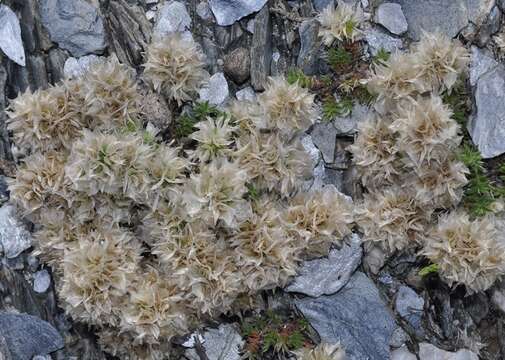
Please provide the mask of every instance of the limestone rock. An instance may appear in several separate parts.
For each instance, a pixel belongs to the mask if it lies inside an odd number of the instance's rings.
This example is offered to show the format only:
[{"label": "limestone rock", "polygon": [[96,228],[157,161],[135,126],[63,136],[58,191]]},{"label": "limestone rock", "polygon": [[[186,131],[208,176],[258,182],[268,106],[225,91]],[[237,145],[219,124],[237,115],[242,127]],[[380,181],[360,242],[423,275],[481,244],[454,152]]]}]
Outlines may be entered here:
[{"label": "limestone rock", "polygon": [[14,206],[10,204],[5,204],[0,209],[0,244],[7,258],[15,258],[22,252],[32,246],[32,237],[24,225],[17,216]]},{"label": "limestone rock", "polygon": [[314,297],[333,294],[337,292],[346,285],[349,279],[360,263],[362,255],[361,240],[358,234],[353,234],[350,238],[350,245],[344,244],[341,249],[332,249],[327,257],[306,261],[302,264],[298,272],[292,283],[285,288],[286,291],[300,293]]},{"label": "limestone rock", "polygon": [[218,24],[218,25],[225,26],[231,25],[238,20],[262,9],[262,8],[267,2],[267,0],[209,0],[209,4]]},{"label": "limestone rock", "polygon": [[84,0],[41,0],[39,5],[42,22],[49,33],[52,41],[56,42],[60,47],[70,51],[72,55],[78,57],[93,53],[102,53],[106,46],[104,26],[100,12],[96,5]]},{"label": "limestone rock", "polygon": [[340,341],[346,350],[349,360],[383,360],[389,358],[389,341],[396,327],[395,321],[390,311],[379,295],[379,291],[373,282],[362,272],[356,272],[342,289],[334,295],[315,298],[308,297],[294,301],[296,305],[319,334],[322,341],[333,343]]},{"label": "limestone rock", "polygon": [[377,8],[376,17],[376,22],[383,26],[393,34],[400,35],[404,33],[408,30],[408,26],[407,21],[403,12],[400,4],[390,3],[383,3]]},{"label": "limestone rock", "polygon": [[19,21],[15,13],[10,8],[5,5],[0,5],[0,48],[6,56],[21,66],[25,66],[26,63],[25,58],[25,53],[21,36],[21,30]]},{"label": "limestone rock", "polygon": [[229,97],[229,90],[228,83],[223,73],[217,73],[212,75],[206,85],[200,89],[199,93],[201,101],[207,101],[211,104],[216,105],[220,105],[224,103]]},{"label": "limestone rock", "polygon": [[449,352],[438,348],[431,344],[425,343],[420,343],[419,346],[419,356],[420,360],[478,360],[479,358],[476,354],[468,350],[462,349],[456,352]]}]

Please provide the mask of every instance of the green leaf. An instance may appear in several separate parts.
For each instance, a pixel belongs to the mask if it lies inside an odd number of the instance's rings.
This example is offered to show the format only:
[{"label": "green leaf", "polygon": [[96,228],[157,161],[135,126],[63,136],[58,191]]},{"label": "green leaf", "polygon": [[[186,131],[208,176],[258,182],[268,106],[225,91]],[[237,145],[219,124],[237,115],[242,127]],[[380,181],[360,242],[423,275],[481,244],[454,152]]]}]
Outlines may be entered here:
[{"label": "green leaf", "polygon": [[326,121],[332,121],[336,117],[341,117],[346,116],[350,114],[353,108],[353,100],[350,98],[345,98],[338,102],[331,98],[323,103],[323,119]]},{"label": "green leaf", "polygon": [[289,84],[293,84],[298,83],[298,85],[304,88],[310,88],[312,84],[312,79],[303,73],[303,71],[299,69],[289,69],[287,77],[287,81]]},{"label": "green leaf", "polygon": [[388,51],[381,47],[378,51],[376,55],[375,55],[372,60],[374,63],[381,64],[386,64],[390,57],[390,53]]},{"label": "green leaf", "polygon": [[300,331],[295,331],[288,337],[287,344],[288,348],[291,350],[295,350],[301,348],[304,344],[305,339],[304,337]]},{"label": "green leaf", "polygon": [[439,266],[436,264],[431,264],[429,265],[424,267],[419,271],[419,275],[424,277],[425,276],[432,273],[437,273],[439,270]]},{"label": "green leaf", "polygon": [[343,48],[333,48],[328,51],[328,60],[331,66],[335,68],[351,64],[352,62],[352,54],[348,51]]}]

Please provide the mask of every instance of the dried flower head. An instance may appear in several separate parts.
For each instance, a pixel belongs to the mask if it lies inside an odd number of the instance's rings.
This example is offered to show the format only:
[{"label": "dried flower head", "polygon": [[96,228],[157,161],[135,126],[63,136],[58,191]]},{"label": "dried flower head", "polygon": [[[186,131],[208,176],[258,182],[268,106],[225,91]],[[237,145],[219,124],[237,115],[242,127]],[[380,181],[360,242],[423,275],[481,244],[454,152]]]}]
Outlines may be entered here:
[{"label": "dried flower head", "polygon": [[287,143],[283,142],[278,134],[266,134],[258,132],[254,135],[247,137],[247,140],[242,138],[241,147],[237,154],[238,160],[240,164],[248,173],[251,180],[253,180],[259,189],[278,190],[284,197],[289,197],[299,186],[301,182],[308,179],[312,176],[313,164],[312,160],[299,140],[295,139],[292,143]]},{"label": "dried flower head", "polygon": [[423,32],[422,36],[420,41],[414,45],[414,54],[413,58],[415,70],[417,73],[416,85],[420,92],[429,91],[440,93],[446,90],[451,90],[460,75],[466,71],[470,61],[470,55],[463,45],[457,39],[452,39],[440,33],[431,33]]},{"label": "dried flower head", "polygon": [[396,109],[397,105],[396,101],[409,97],[416,93],[417,89],[415,82],[417,73],[414,67],[413,55],[396,52],[391,55],[387,62],[376,63],[373,68],[373,71],[368,79],[364,81],[369,92],[378,96],[374,106],[381,114]]},{"label": "dried flower head", "polygon": [[340,243],[343,237],[351,233],[353,221],[353,205],[351,199],[338,192],[334,186],[328,185],[321,190],[308,193],[301,193],[290,200],[289,206],[284,213],[283,220],[291,226],[290,231],[306,241],[307,245],[306,251],[311,254],[320,255],[326,254],[332,244],[336,243]]},{"label": "dried flower head", "polygon": [[163,225],[163,235],[153,244],[153,254],[157,255],[161,264],[171,274],[181,293],[185,294],[190,306],[199,314],[214,314],[227,311],[237,296],[242,290],[240,286],[241,278],[234,260],[234,255],[223,238],[217,238],[215,233],[200,220],[192,223],[182,222]]},{"label": "dried flower head", "polygon": [[230,152],[230,146],[233,142],[233,138],[232,136],[235,129],[230,123],[230,118],[225,116],[215,119],[209,118],[205,121],[198,122],[195,126],[198,130],[191,135],[190,137],[198,142],[198,145],[195,151],[191,153],[192,157],[199,160],[202,162],[206,162],[213,159],[225,156]]},{"label": "dried flower head", "polygon": [[122,331],[131,333],[134,337],[133,344],[157,344],[164,339],[169,339],[175,335],[183,333],[188,331],[188,321],[183,297],[179,290],[172,281],[167,281],[167,276],[161,273],[152,267],[148,267],[146,271],[139,274],[130,289],[129,296],[124,298],[122,305],[123,309],[121,313],[120,327]]},{"label": "dried flower head", "polygon": [[411,189],[414,192],[416,200],[423,206],[429,206],[435,209],[444,208],[449,208],[458,204],[462,198],[464,187],[468,181],[466,176],[470,172],[462,162],[447,158],[440,162],[430,162],[417,169],[416,173],[406,183],[410,187],[414,185]]},{"label": "dried flower head", "polygon": [[36,153],[24,159],[23,163],[19,168],[14,179],[8,181],[10,194],[10,198],[22,208],[26,215],[32,214],[33,216],[37,216],[39,211],[42,207],[49,208],[61,208],[71,204],[73,196],[70,186],[70,182],[65,177],[64,167],[66,162],[66,156],[58,152],[51,151],[43,155],[40,153]]},{"label": "dried flower head", "polygon": [[84,131],[81,139],[74,144],[66,170],[66,175],[73,183],[74,189],[86,193],[91,196],[100,193],[114,194],[121,193],[140,201],[145,201],[150,185],[150,179],[146,170],[146,166],[153,155],[151,147],[143,143],[143,139],[139,136],[131,135],[104,134],[99,132]]},{"label": "dried flower head", "polygon": [[358,135],[353,145],[348,147],[353,157],[353,161],[356,166],[357,172],[362,182],[367,188],[376,189],[382,186],[395,183],[402,171],[402,165],[399,159],[399,151],[394,133],[390,130],[388,121],[381,118],[370,117],[366,120],[358,124]]},{"label": "dried flower head", "polygon": [[490,287],[499,278],[505,273],[505,243],[502,236],[503,230],[497,226],[500,220],[492,216],[485,217],[471,221],[468,214],[456,211],[440,217],[437,225],[433,227],[424,240],[424,246],[421,253],[426,256],[434,263],[438,265],[440,276],[451,285],[455,283],[465,285],[469,293],[484,291]]},{"label": "dried flower head", "polygon": [[430,214],[422,210],[431,211],[428,209],[421,209],[415,200],[410,194],[400,188],[395,186],[377,192],[366,194],[363,203],[355,209],[355,216],[356,222],[362,230],[364,234],[364,241],[379,245],[385,250],[391,253],[397,250],[401,250],[420,241],[419,236],[424,232],[426,224]]},{"label": "dried flower head", "polygon": [[123,296],[125,296],[135,276],[140,258],[141,249],[137,240],[124,230],[112,230],[98,229],[86,235],[81,235],[77,246],[65,252],[63,259],[63,277],[59,293],[65,300],[65,310],[75,319],[98,325],[105,324],[113,325],[117,323],[120,310],[117,306]]},{"label": "dried flower head", "polygon": [[278,129],[289,136],[298,131],[302,132],[308,129],[314,122],[317,116],[314,100],[314,95],[309,93],[307,89],[303,88],[297,83],[289,84],[284,77],[270,78],[264,93],[259,96],[260,104],[265,111],[267,123],[267,127],[271,129]]},{"label": "dried flower head", "polygon": [[290,277],[296,274],[297,262],[302,249],[297,240],[290,236],[282,222],[281,213],[269,199],[260,199],[256,205],[256,211],[245,221],[241,225],[231,243],[237,257],[237,264],[243,275],[243,282],[251,292],[285,285]]},{"label": "dried flower head", "polygon": [[455,120],[451,118],[452,113],[448,106],[443,103],[441,98],[437,96],[433,96],[426,98],[419,98],[412,102],[412,106],[403,106],[399,110],[398,118],[394,120],[389,128],[398,134],[398,146],[401,151],[407,154],[408,158],[416,167],[420,167],[424,162],[440,161],[446,158],[450,153],[454,151],[461,141],[461,137],[459,134],[459,126]]},{"label": "dried flower head", "polygon": [[38,90],[33,93],[29,90],[12,101],[7,112],[9,117],[8,124],[8,129],[12,131],[15,144],[24,151],[30,150],[34,152],[39,151],[58,150],[62,148],[70,149],[74,140],[79,137],[80,133],[84,126],[79,110],[81,106],[75,105],[80,101],[76,100],[77,95],[67,81],[62,86],[54,87],[44,90]]},{"label": "dried flower head", "polygon": [[218,220],[223,220],[228,227],[235,227],[236,223],[248,215],[248,203],[242,198],[247,191],[246,182],[248,177],[247,172],[239,167],[237,163],[232,163],[225,160],[222,161],[215,161],[201,166],[200,170],[200,174],[192,174],[184,192],[182,200],[184,204],[189,216],[198,216],[199,218],[206,219],[213,225],[217,224]]},{"label": "dried flower head", "polygon": [[318,16],[318,20],[321,26],[319,34],[326,46],[330,46],[336,40],[342,41],[349,40],[352,42],[360,38],[362,33],[361,26],[365,19],[362,9],[359,5],[353,6],[343,1],[337,1],[338,4],[336,8],[331,5],[322,11]]},{"label": "dried flower head", "polygon": [[339,343],[335,344],[321,343],[314,348],[305,348],[295,353],[297,360],[345,360],[347,359],[345,351]]},{"label": "dried flower head", "polygon": [[122,127],[139,127],[139,111],[137,86],[135,80],[135,74],[134,70],[122,64],[120,64],[116,57],[111,57],[106,61],[102,61],[93,65],[90,70],[86,72],[81,80],[81,91],[84,101],[85,115],[90,124],[91,128],[109,131]]},{"label": "dried flower head", "polygon": [[204,56],[193,40],[182,37],[180,33],[173,33],[163,37],[161,40],[153,42],[149,47],[147,53],[147,61],[144,65],[145,69],[144,74],[152,84],[155,90],[162,93],[170,99],[176,101],[179,105],[186,101],[191,100],[193,96],[207,80],[208,75],[204,68]]}]

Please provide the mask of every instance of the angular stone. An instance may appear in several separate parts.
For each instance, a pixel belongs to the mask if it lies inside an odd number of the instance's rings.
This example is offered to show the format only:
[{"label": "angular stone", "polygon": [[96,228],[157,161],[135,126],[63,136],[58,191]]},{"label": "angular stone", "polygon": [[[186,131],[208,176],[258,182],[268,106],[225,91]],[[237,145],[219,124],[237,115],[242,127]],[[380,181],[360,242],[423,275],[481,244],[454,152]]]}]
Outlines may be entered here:
[{"label": "angular stone", "polygon": [[357,128],[359,123],[365,119],[369,112],[369,107],[359,104],[355,104],[352,110],[351,114],[345,117],[338,117],[333,120],[333,125],[337,131],[337,135],[352,135],[357,132]]},{"label": "angular stone", "polygon": [[247,87],[242,89],[236,92],[235,97],[236,95],[237,100],[244,101],[254,101],[256,98],[256,94],[253,89],[249,86]]},{"label": "angular stone", "polygon": [[408,35],[414,40],[419,40],[423,30],[430,32],[439,31],[451,38],[456,36],[468,23],[467,0],[439,0],[435,1],[431,0],[390,0],[401,5],[408,24]]},{"label": "angular stone", "polygon": [[470,351],[471,350],[462,349],[456,352],[449,352],[438,348],[431,344],[427,343],[419,343],[419,359],[422,360],[477,360],[479,359],[478,355]]},{"label": "angular stone", "polygon": [[204,20],[209,21],[213,19],[213,15],[210,9],[209,4],[205,1],[203,1],[199,3],[196,8],[196,11],[200,18],[201,18]]},{"label": "angular stone", "polygon": [[391,352],[391,355],[390,360],[417,360],[417,358],[415,355],[408,351],[407,347],[402,347]]},{"label": "angular stone", "polygon": [[330,164],[334,162],[335,154],[336,139],[337,131],[334,126],[331,122],[321,122],[314,125],[311,135],[314,143],[321,152],[323,156],[325,163]]},{"label": "angular stone", "polygon": [[410,288],[406,286],[400,286],[396,295],[395,305],[396,309],[400,316],[410,323],[413,328],[417,330],[421,328],[421,323],[424,306],[424,299],[418,295],[415,291]]},{"label": "angular stone", "polygon": [[22,252],[32,246],[32,239],[31,235],[24,225],[17,216],[14,206],[10,204],[5,204],[0,209],[0,243],[7,258],[15,258]]},{"label": "angular stone", "polygon": [[345,348],[349,360],[383,360],[389,358],[389,341],[396,327],[394,319],[388,308],[381,298],[378,290],[374,283],[362,272],[356,272],[342,289],[334,295],[315,298],[308,297],[294,301],[296,305],[319,334],[322,341],[333,343],[340,341]]},{"label": "angular stone", "polygon": [[184,32],[191,29],[191,18],[183,2],[176,1],[170,1],[166,3],[159,9],[157,19],[153,31],[155,36],[161,36],[175,32]]},{"label": "angular stone", "polygon": [[88,71],[90,67],[104,60],[105,58],[94,55],[87,55],[89,56],[84,56],[80,58],[75,58],[71,57],[66,60],[63,70],[65,77],[70,78],[77,78],[82,76]]},{"label": "angular stone", "polygon": [[334,0],[311,0],[313,1],[313,5],[316,11],[320,12],[329,6],[334,4]]},{"label": "angular stone", "polygon": [[12,358],[18,360],[30,360],[37,355],[45,355],[60,349],[64,346],[63,339],[53,326],[37,317],[25,314],[19,314],[0,312],[0,338],[4,339],[8,349]]},{"label": "angular stone", "polygon": [[21,66],[25,66],[25,53],[21,36],[21,30],[19,21],[15,13],[10,8],[5,5],[0,5],[0,48],[7,57]]},{"label": "angular stone", "polygon": [[479,48],[475,46],[471,46],[471,60],[469,72],[470,76],[470,83],[473,87],[481,76],[499,64],[494,58],[492,54],[488,50]]},{"label": "angular stone", "polygon": [[241,47],[234,50],[228,54],[224,58],[224,71],[235,83],[240,84],[244,83],[248,79],[250,75],[250,68],[251,64],[250,57],[250,51],[242,47]]},{"label": "angular stone", "polygon": [[385,32],[385,31],[377,27],[365,30],[365,39],[369,46],[370,51],[371,55],[375,56],[382,49],[383,49],[390,53],[394,53],[399,49],[403,49],[403,43],[402,39],[393,37]]},{"label": "angular stone", "polygon": [[36,272],[33,277],[33,285],[34,291],[38,293],[42,293],[46,292],[49,288],[51,283],[51,279],[50,275],[48,271],[44,269]]},{"label": "angular stone", "polygon": [[310,75],[316,75],[318,71],[318,64],[320,44],[319,39],[319,22],[315,19],[310,19],[302,22],[299,27],[299,30],[301,46],[297,61],[297,66],[302,69],[305,74]]},{"label": "angular stone", "polygon": [[267,2],[267,0],[209,0],[209,4],[218,24],[218,25],[225,26],[231,25],[238,20],[262,9]]},{"label": "angular stone", "polygon": [[58,48],[54,48],[49,51],[48,62],[48,66],[50,70],[51,80],[51,84],[55,84],[62,80],[64,76],[64,65],[68,57],[67,52],[63,50]]},{"label": "angular stone", "polygon": [[505,136],[505,67],[501,65],[492,69],[481,76],[477,82],[475,93],[475,110],[470,119],[468,125],[468,129],[473,141],[477,146],[483,158],[491,158],[499,155],[505,152],[505,143],[503,140]]},{"label": "angular stone", "polygon": [[57,43],[60,47],[70,51],[72,55],[78,57],[92,53],[102,53],[106,46],[104,26],[98,7],[85,0],[40,0],[40,13],[43,24],[50,34],[51,40]]},{"label": "angular stone", "polygon": [[334,294],[347,284],[349,279],[360,263],[362,257],[361,238],[356,234],[352,234],[349,238],[349,245],[344,243],[341,249],[332,249],[327,257],[317,259],[304,262],[299,269],[298,274],[293,280],[284,290],[288,292],[296,292],[315,297]]},{"label": "angular stone", "polygon": [[229,90],[228,83],[223,73],[217,73],[212,75],[206,85],[200,89],[199,93],[201,101],[207,101],[211,104],[216,105],[220,105],[224,103],[229,97]]},{"label": "angular stone", "polygon": [[501,16],[501,12],[497,6],[495,6],[488,15],[483,24],[480,26],[477,41],[478,45],[484,47],[488,42],[491,38],[491,36],[495,34],[500,30]]},{"label": "angular stone", "polygon": [[405,33],[408,29],[408,24],[400,4],[390,3],[383,3],[377,8],[375,21],[383,26],[392,33],[398,35]]},{"label": "angular stone", "polygon": [[[240,360],[240,350],[244,343],[241,336],[237,331],[234,325],[230,324],[222,324],[216,329],[208,329],[204,334],[202,344],[208,359],[209,360]],[[201,359],[193,348],[186,351],[186,355],[191,360],[199,360]]]},{"label": "angular stone", "polygon": [[309,155],[310,156],[314,166],[315,166],[320,163],[321,157],[321,153],[315,145],[311,136],[307,134],[308,135],[304,135],[301,139],[301,142],[304,149]]},{"label": "angular stone", "polygon": [[251,47],[251,84],[255,90],[259,91],[264,90],[270,70],[270,66],[272,59],[272,41],[271,37],[272,33],[272,27],[269,10],[266,5],[255,18],[255,30],[253,36]]}]

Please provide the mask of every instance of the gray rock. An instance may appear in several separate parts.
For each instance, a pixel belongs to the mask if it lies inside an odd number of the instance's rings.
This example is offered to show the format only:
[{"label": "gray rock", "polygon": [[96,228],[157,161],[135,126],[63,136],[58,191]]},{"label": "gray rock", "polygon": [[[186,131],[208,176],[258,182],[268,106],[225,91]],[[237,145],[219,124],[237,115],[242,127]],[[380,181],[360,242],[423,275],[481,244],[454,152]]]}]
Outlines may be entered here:
[{"label": "gray rock", "polygon": [[70,78],[76,78],[80,77],[89,70],[90,67],[102,61],[105,58],[94,55],[89,55],[78,58],[71,57],[66,60],[63,70],[65,77]]},{"label": "gray rock", "polygon": [[251,84],[254,89],[258,91],[264,90],[270,70],[270,67],[272,59],[272,41],[271,37],[272,33],[272,26],[268,7],[265,6],[255,18],[255,30],[253,36],[251,47]]},{"label": "gray rock", "polygon": [[492,54],[488,50],[479,48],[475,46],[471,46],[471,60],[469,72],[470,78],[470,83],[473,87],[481,76],[499,64],[494,58]]},{"label": "gray rock", "polygon": [[[222,324],[218,329],[208,329],[204,334],[202,344],[205,350],[208,360],[240,360],[240,350],[244,343],[240,335],[232,324]],[[186,355],[191,360],[201,360],[194,349],[190,349],[186,351]]]},{"label": "gray rock", "polygon": [[497,0],[496,2],[499,7],[502,11],[505,11],[505,0]]},{"label": "gray rock", "polygon": [[406,347],[402,347],[391,352],[391,355],[390,360],[417,360],[417,357],[409,351]]},{"label": "gray rock", "polygon": [[320,44],[319,39],[319,22],[315,19],[310,19],[302,22],[299,27],[299,30],[301,46],[297,61],[297,66],[302,69],[305,74],[310,75],[316,75],[318,72],[318,64]]},{"label": "gray rock", "polygon": [[240,84],[244,83],[248,79],[250,75],[250,68],[251,64],[250,57],[250,51],[242,47],[241,47],[234,50],[228,54],[224,58],[224,72],[229,76],[230,76],[235,83]]},{"label": "gray rock", "polygon": [[304,135],[301,139],[301,142],[305,150],[310,156],[314,166],[315,166],[320,163],[321,157],[321,153],[315,145],[311,136],[307,134],[308,135]]},{"label": "gray rock", "polygon": [[344,193],[344,183],[345,181],[344,176],[344,172],[343,170],[339,170],[332,168],[328,168],[324,167],[324,162],[322,162],[324,171],[322,174],[322,181],[324,185],[332,185],[336,187],[340,192]]},{"label": "gray rock", "polygon": [[505,283],[504,281],[500,281],[495,287],[493,291],[493,293],[491,299],[494,305],[504,313],[505,313]]},{"label": "gray rock", "polygon": [[60,349],[64,346],[63,339],[53,326],[37,317],[25,314],[15,314],[2,312],[0,315],[0,338],[4,338],[12,358],[18,360],[30,360],[37,355],[45,355]]},{"label": "gray rock", "polygon": [[205,1],[203,1],[199,3],[196,8],[196,11],[200,18],[201,18],[204,20],[209,21],[213,19],[213,16],[210,8],[208,3]]},{"label": "gray rock", "polygon": [[395,306],[396,310],[402,318],[409,322],[415,330],[421,329],[421,325],[422,317],[424,306],[424,299],[418,295],[415,291],[410,288],[406,286],[400,286],[396,295]]},{"label": "gray rock", "polygon": [[210,104],[219,105],[223,104],[229,97],[229,90],[228,83],[223,73],[216,73],[210,77],[208,82],[199,92],[200,100],[204,101],[208,101]]},{"label": "gray rock", "polygon": [[369,46],[370,51],[371,55],[375,56],[381,48],[391,53],[403,48],[403,43],[402,39],[394,37],[388,34],[383,30],[377,27],[365,30],[365,39]]},{"label": "gray rock", "polygon": [[470,351],[471,350],[462,349],[456,352],[449,352],[438,348],[431,344],[427,343],[419,343],[419,359],[422,360],[477,360],[479,359],[478,355]]},{"label": "gray rock", "polygon": [[54,48],[49,51],[48,62],[49,72],[51,76],[51,83],[55,84],[64,78],[64,65],[68,57],[67,52],[63,50],[58,48]]},{"label": "gray rock", "polygon": [[351,135],[357,132],[358,123],[364,120],[369,112],[369,107],[358,103],[354,105],[351,114],[345,117],[338,117],[334,119],[332,123],[337,131],[337,135]]},{"label": "gray rock", "polygon": [[377,8],[376,14],[375,21],[383,26],[393,34],[400,35],[404,33],[408,30],[408,26],[407,21],[403,12],[400,4],[390,3],[383,3]]},{"label": "gray rock", "polygon": [[45,293],[49,288],[51,283],[51,279],[50,275],[48,271],[44,269],[36,272],[33,277],[33,287],[35,292],[40,293]]},{"label": "gray rock", "polygon": [[360,263],[362,257],[361,238],[356,234],[352,234],[349,239],[350,245],[344,244],[341,249],[332,249],[327,257],[304,262],[299,269],[298,274],[293,280],[294,281],[285,288],[286,291],[300,293],[314,297],[333,294],[337,292],[346,285],[349,279]]},{"label": "gray rock", "polygon": [[401,327],[397,327],[399,328],[396,328],[392,335],[390,339],[389,345],[393,348],[399,348],[403,346],[409,340],[409,336]]},{"label": "gray rock", "polygon": [[505,143],[503,140],[505,136],[505,67],[500,65],[481,75],[476,85],[475,94],[475,109],[468,124],[468,129],[473,141],[477,146],[483,158],[491,158],[499,155],[505,152]]},{"label": "gray rock", "polygon": [[232,24],[238,20],[255,12],[258,12],[267,2],[267,0],[209,0],[209,4],[218,24],[222,26],[227,26]]},{"label": "gray rock", "polygon": [[[325,168],[324,163],[325,162],[321,161],[319,163],[314,169],[312,182],[310,186],[306,191],[314,191],[322,189],[326,184],[329,184],[326,180],[327,169]],[[338,189],[336,190],[342,191],[342,187],[340,183],[336,181],[330,184],[334,186]]]},{"label": "gray rock", "polygon": [[106,46],[105,34],[103,22],[98,7],[84,0],[40,0],[39,5],[42,23],[48,31],[52,41],[56,42],[60,47],[70,51],[72,55],[78,57],[92,53],[102,53]]},{"label": "gray rock", "polygon": [[468,20],[472,23],[479,27],[483,24],[490,13],[495,4],[495,0],[466,0],[465,4],[467,9]]},{"label": "gray rock", "polygon": [[14,206],[10,204],[5,204],[0,209],[0,244],[7,258],[15,258],[22,252],[32,246],[32,239],[31,235],[22,222],[18,218]]},{"label": "gray rock", "polygon": [[315,298],[306,297],[295,301],[296,305],[319,334],[322,341],[333,343],[340,341],[343,345],[350,360],[383,360],[389,358],[389,341],[396,327],[394,319],[388,308],[380,297],[378,290],[374,283],[362,272],[356,272],[351,278],[344,288],[334,295]]},{"label": "gray rock", "polygon": [[314,125],[311,135],[314,143],[321,152],[323,156],[325,163],[330,164],[334,162],[335,156],[335,148],[337,131],[334,126],[331,122],[321,122]]},{"label": "gray rock", "polygon": [[408,24],[408,35],[415,40],[419,40],[423,30],[431,32],[439,31],[452,38],[456,36],[468,23],[467,0],[439,0],[435,1],[431,0],[391,0],[401,5]]},{"label": "gray rock", "polygon": [[480,27],[478,35],[478,45],[482,47],[486,45],[491,38],[491,36],[495,34],[500,30],[501,16],[501,12],[496,5],[491,11],[487,17],[485,21]]},{"label": "gray rock", "polygon": [[320,12],[329,6],[334,4],[334,0],[313,0],[313,5],[316,11]]},{"label": "gray rock", "polygon": [[191,18],[183,2],[175,1],[169,1],[162,6],[158,11],[156,22],[153,31],[154,36],[161,37],[170,33],[177,32],[183,33],[191,28]]},{"label": "gray rock", "polygon": [[236,92],[236,96],[237,100],[244,101],[252,101],[256,100],[256,94],[254,90],[249,86],[246,87]]},{"label": "gray rock", "polygon": [[15,13],[10,8],[5,5],[0,5],[0,48],[6,56],[21,66],[25,66],[25,53],[21,36],[21,30],[19,21]]}]

